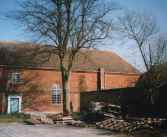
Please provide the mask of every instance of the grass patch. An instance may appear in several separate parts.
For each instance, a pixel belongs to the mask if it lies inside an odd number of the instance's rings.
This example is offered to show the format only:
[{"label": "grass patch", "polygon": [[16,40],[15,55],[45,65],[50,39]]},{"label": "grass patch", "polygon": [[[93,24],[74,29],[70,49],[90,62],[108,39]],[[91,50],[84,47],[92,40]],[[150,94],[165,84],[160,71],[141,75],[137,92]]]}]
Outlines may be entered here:
[{"label": "grass patch", "polygon": [[21,114],[0,114],[0,123],[10,123],[19,122],[23,122],[29,119],[31,117],[29,115]]}]

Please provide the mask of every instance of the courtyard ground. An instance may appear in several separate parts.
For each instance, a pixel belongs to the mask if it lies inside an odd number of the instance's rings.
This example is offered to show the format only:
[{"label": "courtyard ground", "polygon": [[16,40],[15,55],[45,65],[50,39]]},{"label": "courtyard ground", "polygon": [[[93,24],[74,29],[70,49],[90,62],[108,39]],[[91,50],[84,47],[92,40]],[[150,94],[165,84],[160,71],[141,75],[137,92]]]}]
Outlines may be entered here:
[{"label": "courtyard ground", "polygon": [[0,137],[124,137],[126,136],[113,134],[112,133],[108,131],[91,128],[84,128],[66,127],[67,126],[61,127],[57,127],[53,125],[27,125],[15,123],[11,124],[0,124]]}]

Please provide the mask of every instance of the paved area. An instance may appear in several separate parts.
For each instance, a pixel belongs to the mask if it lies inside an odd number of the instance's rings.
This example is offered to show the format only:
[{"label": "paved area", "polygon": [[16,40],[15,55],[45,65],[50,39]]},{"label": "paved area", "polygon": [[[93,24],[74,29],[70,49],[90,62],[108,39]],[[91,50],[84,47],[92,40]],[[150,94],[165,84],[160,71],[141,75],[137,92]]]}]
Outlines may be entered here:
[{"label": "paved area", "polygon": [[49,125],[38,125],[32,126],[32,125],[14,124],[0,124],[0,137],[125,137],[120,135],[115,135],[107,131],[94,129],[92,128],[83,128],[65,127],[57,127]]}]

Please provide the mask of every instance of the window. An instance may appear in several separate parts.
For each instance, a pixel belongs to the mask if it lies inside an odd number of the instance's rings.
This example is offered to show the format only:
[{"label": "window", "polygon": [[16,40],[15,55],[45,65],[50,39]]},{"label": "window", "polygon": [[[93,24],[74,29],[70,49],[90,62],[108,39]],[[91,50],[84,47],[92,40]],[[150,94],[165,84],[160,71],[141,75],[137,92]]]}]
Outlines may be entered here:
[{"label": "window", "polygon": [[22,82],[21,77],[19,72],[11,72],[10,74],[9,72],[8,80],[13,83],[18,83]]},{"label": "window", "polygon": [[55,84],[52,88],[52,103],[55,104],[61,104],[61,98],[62,90],[59,85]]}]

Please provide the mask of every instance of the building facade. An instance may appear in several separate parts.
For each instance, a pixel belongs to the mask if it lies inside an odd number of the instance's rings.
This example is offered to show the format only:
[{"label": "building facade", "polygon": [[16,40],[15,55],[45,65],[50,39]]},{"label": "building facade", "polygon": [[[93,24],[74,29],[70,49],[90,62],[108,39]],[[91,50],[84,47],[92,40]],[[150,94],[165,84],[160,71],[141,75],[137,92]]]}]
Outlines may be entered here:
[{"label": "building facade", "polygon": [[[62,98],[61,75],[59,71],[55,69],[51,68],[10,68],[1,66],[1,87],[7,88],[7,90],[4,89],[7,94],[7,113],[20,112],[29,112],[27,113],[33,112],[56,113],[60,113],[63,111]],[[83,71],[74,71],[71,73],[69,85],[69,93],[71,104],[72,109],[76,112],[80,111],[80,92],[89,92],[97,90],[99,93],[99,80],[102,89],[109,89],[120,88],[133,87],[139,76],[138,74],[126,73],[113,73],[105,72],[101,69],[98,71],[91,72]],[[2,97],[5,96],[3,92],[1,92],[1,103],[0,101],[1,106],[0,108],[1,112],[5,110]]]},{"label": "building facade", "polygon": [[[50,113],[62,113],[63,111],[62,89],[61,76],[59,69],[51,62],[57,62],[52,60],[47,65],[39,66],[25,65],[8,64],[0,63],[0,112],[6,112],[10,113],[21,112],[31,113],[35,112]],[[69,82],[69,86],[68,95],[70,99],[70,106],[74,112],[80,112],[80,92],[89,92],[97,90],[98,93],[102,89],[111,89],[120,88],[133,87],[138,79],[140,75],[138,71],[133,67],[121,58],[115,54],[111,52],[97,51],[92,52],[91,56],[85,60],[85,57],[81,58],[80,56],[79,60],[75,60],[70,77]],[[7,47],[11,47],[11,45],[16,45],[18,44],[5,43]],[[15,50],[11,50],[13,51],[18,52]]]}]

